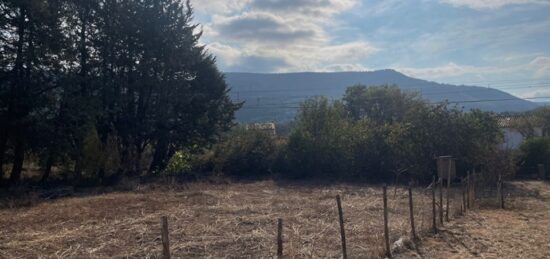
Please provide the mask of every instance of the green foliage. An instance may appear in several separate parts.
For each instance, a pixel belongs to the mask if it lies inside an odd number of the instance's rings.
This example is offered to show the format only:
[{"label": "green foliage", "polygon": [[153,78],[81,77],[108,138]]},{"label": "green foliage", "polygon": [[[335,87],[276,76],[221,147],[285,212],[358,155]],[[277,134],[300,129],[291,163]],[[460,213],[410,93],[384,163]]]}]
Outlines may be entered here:
[{"label": "green foliage", "polygon": [[88,128],[88,129],[83,141],[83,149],[82,151],[83,155],[81,165],[81,169],[85,176],[92,178],[102,178],[106,176],[104,172],[113,173],[120,167],[120,159],[116,140],[110,135],[105,143],[102,142],[95,127]]},{"label": "green foliage", "polygon": [[166,168],[162,170],[161,175],[172,176],[180,175],[184,174],[188,174],[192,171],[193,167],[192,162],[193,156],[190,152],[181,150],[176,152],[170,159]]},{"label": "green foliage", "polygon": [[520,152],[518,159],[519,166],[535,169],[538,164],[545,164],[547,167],[550,166],[550,137],[535,137],[528,139],[521,145],[519,150]]},{"label": "green foliage", "polygon": [[223,137],[221,141],[212,148],[213,153],[211,157],[213,169],[216,173],[221,173],[228,176],[242,178],[261,178],[270,175],[278,154],[278,147],[273,137],[261,132],[250,130],[245,130],[244,128],[238,127]]},{"label": "green foliage", "polygon": [[[223,74],[217,69],[215,59],[199,42],[201,34],[193,20],[193,10],[189,2],[177,0],[136,0],[114,1],[81,0],[1,0],[0,5],[0,42],[2,50],[0,54],[0,169],[5,162],[16,165],[11,175],[13,184],[19,180],[25,153],[42,153],[46,172],[56,162],[68,157],[72,160],[74,175],[95,174],[99,176],[110,173],[134,175],[163,170],[176,150],[183,150],[195,145],[208,145],[233,126],[234,112],[241,106],[230,101]],[[106,149],[111,146],[116,155],[107,153],[118,161],[109,161],[104,156]],[[153,154],[150,160],[144,159],[148,150]],[[7,158],[8,153],[15,154]]]},{"label": "green foliage", "polygon": [[395,86],[367,87],[359,85],[348,88],[342,102],[330,102],[325,98],[314,98],[304,102],[296,119],[296,125],[289,138],[287,153],[290,169],[288,173],[289,177],[309,177],[316,176],[336,178],[360,178],[374,180],[386,180],[395,178],[405,174],[410,178],[428,179],[435,170],[434,156],[451,155],[467,163],[471,167],[487,163],[486,156],[494,152],[501,139],[501,134],[493,114],[478,111],[464,112],[454,109],[449,109],[447,104],[432,105],[419,99],[413,94],[403,93]]},{"label": "green foliage", "polygon": [[325,97],[318,97],[306,101],[301,105],[300,112],[297,116],[296,125],[289,137],[289,141],[287,151],[288,161],[291,171],[287,172],[294,177],[299,177],[319,175],[324,176],[334,176],[344,172],[348,172],[353,159],[350,149],[354,137],[352,124],[347,121],[344,106],[339,102],[330,103]]}]

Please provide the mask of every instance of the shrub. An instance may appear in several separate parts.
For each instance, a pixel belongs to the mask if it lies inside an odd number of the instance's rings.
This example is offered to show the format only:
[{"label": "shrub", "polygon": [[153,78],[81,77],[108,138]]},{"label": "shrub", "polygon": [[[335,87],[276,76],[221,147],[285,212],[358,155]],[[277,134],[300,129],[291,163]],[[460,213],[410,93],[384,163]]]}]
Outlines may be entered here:
[{"label": "shrub", "polygon": [[170,176],[176,176],[189,173],[193,170],[192,163],[192,155],[189,151],[180,150],[175,153],[170,159],[165,169],[161,173],[161,175]]},{"label": "shrub", "polygon": [[211,157],[214,171],[231,177],[248,178],[261,178],[271,174],[275,159],[277,158],[277,149],[275,141],[273,137],[261,132],[250,130],[246,130],[242,127],[238,127],[224,137],[221,142],[215,145],[212,149],[212,153]]},{"label": "shrub", "polygon": [[290,169],[285,175],[296,178],[316,176],[325,177],[340,177],[352,174],[354,161],[353,145],[356,140],[354,137],[359,137],[362,135],[352,133],[355,129],[352,124],[346,118],[346,114],[343,105],[339,102],[330,103],[326,98],[321,97],[308,100],[302,104],[300,112],[297,117],[296,125],[289,137],[287,152],[288,161]]},{"label": "shrub", "polygon": [[550,137],[535,137],[526,140],[520,147],[518,156],[517,160],[520,167],[522,167],[523,171],[527,173],[535,173],[538,164],[544,164],[547,169],[550,165]]}]

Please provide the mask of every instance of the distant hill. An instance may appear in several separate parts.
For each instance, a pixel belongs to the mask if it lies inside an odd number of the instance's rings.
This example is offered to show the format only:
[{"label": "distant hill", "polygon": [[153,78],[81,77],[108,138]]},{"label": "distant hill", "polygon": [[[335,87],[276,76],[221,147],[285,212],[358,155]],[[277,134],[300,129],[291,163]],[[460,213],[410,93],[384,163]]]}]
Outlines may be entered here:
[{"label": "distant hill", "polygon": [[[322,95],[334,99],[340,99],[349,85],[362,84],[369,86],[387,84],[396,84],[403,90],[419,92],[422,97],[432,102],[437,102],[447,100],[451,102],[464,102],[457,105],[466,109],[478,108],[485,111],[506,112],[518,112],[530,110],[539,106],[534,103],[520,99],[512,95],[496,89],[472,86],[442,84],[410,77],[393,70],[382,70],[369,72],[342,72],[320,73],[307,72],[301,73],[269,74],[247,73],[226,73],[226,81],[231,89],[230,94],[232,99],[236,101],[245,101],[243,108],[237,112],[237,120],[241,122],[250,122],[271,121],[280,122],[292,120],[296,113],[299,102],[309,97]],[[507,101],[493,101],[505,99]]]}]

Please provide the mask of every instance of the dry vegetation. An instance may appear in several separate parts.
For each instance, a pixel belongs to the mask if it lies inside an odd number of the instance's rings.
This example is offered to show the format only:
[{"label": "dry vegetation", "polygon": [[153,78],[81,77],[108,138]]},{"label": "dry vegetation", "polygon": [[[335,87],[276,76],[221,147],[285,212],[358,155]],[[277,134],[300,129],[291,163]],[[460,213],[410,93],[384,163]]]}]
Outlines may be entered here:
[{"label": "dry vegetation", "polygon": [[[339,257],[341,249],[335,195],[342,194],[349,254],[355,257],[377,257],[382,254],[383,227],[381,188],[344,185],[324,186],[278,185],[273,182],[221,185],[194,184],[185,189],[161,190],[145,190],[128,193],[114,193],[89,197],[61,199],[24,208],[0,210],[0,255],[7,258],[48,256],[57,257],[157,257],[160,253],[160,215],[169,216],[169,223],[172,253],[177,257],[246,258],[271,257],[275,252],[276,221],[279,217],[284,219],[285,255],[292,257]],[[402,235],[407,235],[408,228],[407,198],[405,189],[391,189],[389,198],[391,239],[395,240]],[[427,217],[429,211],[418,210],[418,227],[429,228],[430,221]],[[429,208],[428,203],[417,199],[419,207]]]},{"label": "dry vegetation", "polygon": [[550,258],[550,185],[546,182],[528,181],[526,182],[515,182],[508,185],[509,190],[506,209],[482,209],[468,212],[466,216],[459,218],[447,224],[440,234],[434,237],[425,238],[417,251],[404,253],[397,258],[414,258],[420,253],[423,258]]},{"label": "dry vegetation", "polygon": [[[342,196],[348,243],[348,253],[351,258],[377,258],[383,256],[382,192],[379,186],[278,184],[270,181],[256,183],[222,184],[193,184],[187,187],[140,187],[133,191],[60,199],[25,207],[0,210],[0,258],[25,258],[52,257],[61,258],[148,257],[157,258],[161,252],[160,229],[160,216],[168,215],[172,254],[177,258],[272,258],[276,252],[276,218],[284,218],[285,256],[290,258],[321,257],[338,258],[341,252],[335,194]],[[441,234],[434,237],[428,233],[431,225],[431,197],[426,189],[416,188],[415,193],[417,228],[422,230],[423,240],[418,250],[406,251],[401,255],[406,258],[422,255],[426,258],[465,258],[479,256],[490,258],[504,257],[543,258],[548,249],[550,226],[548,205],[541,207],[541,199],[548,199],[550,193],[530,192],[513,200],[511,210],[501,211],[494,209],[471,212],[464,218],[454,219]],[[391,187],[389,191],[390,229],[392,242],[409,233],[407,193],[405,189]],[[538,250],[540,254],[510,254],[518,244],[525,250]],[[528,188],[550,188],[546,184]],[[493,234],[496,230],[503,232],[498,237]],[[514,224],[518,228],[510,229],[509,224]]]}]

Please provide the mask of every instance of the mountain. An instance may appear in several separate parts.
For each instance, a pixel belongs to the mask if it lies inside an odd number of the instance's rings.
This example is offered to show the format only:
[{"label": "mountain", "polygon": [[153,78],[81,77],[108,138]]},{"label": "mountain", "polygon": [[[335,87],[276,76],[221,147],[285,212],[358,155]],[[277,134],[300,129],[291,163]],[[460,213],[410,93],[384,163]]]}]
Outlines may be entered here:
[{"label": "mountain", "polygon": [[324,95],[332,99],[340,99],[348,86],[359,84],[370,86],[388,84],[394,84],[406,91],[415,91],[420,93],[423,98],[431,102],[439,102],[447,100],[453,105],[466,109],[478,108],[485,111],[504,112],[520,112],[535,109],[538,105],[496,89],[474,86],[442,84],[410,77],[393,70],[381,70],[368,72],[341,72],[319,73],[310,72],[298,73],[269,74],[249,73],[226,73],[226,81],[231,89],[230,95],[233,100],[245,102],[243,108],[237,112],[236,117],[239,122],[255,122],[270,121],[281,122],[293,120],[300,102],[309,97]]}]

